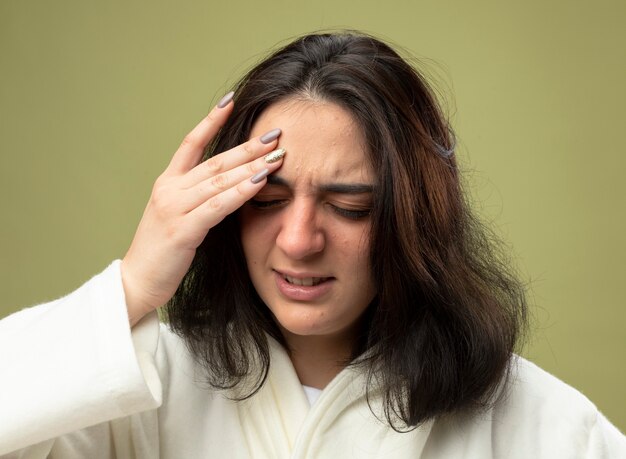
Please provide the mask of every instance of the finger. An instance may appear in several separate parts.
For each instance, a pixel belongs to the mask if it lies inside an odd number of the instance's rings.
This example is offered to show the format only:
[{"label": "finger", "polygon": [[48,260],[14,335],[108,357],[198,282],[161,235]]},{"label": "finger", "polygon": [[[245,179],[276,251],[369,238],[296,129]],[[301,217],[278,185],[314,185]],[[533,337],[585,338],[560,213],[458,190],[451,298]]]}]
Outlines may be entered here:
[{"label": "finger", "polygon": [[194,129],[186,135],[178,149],[174,155],[168,167],[167,171],[180,174],[184,173],[190,170],[194,167],[201,161],[204,149],[209,142],[213,139],[219,130],[225,123],[233,108],[233,103],[231,103],[233,92],[228,93]]},{"label": "finger", "polygon": [[277,139],[281,133],[281,129],[272,129],[262,136],[251,139],[244,143],[232,149],[214,156],[199,164],[187,173],[181,183],[182,187],[192,187],[211,177],[225,172],[252,161],[274,150],[277,144]]},{"label": "finger", "polygon": [[[212,197],[204,202],[185,217],[190,218],[194,220],[194,224],[206,230],[212,228],[222,221],[225,217],[238,209],[246,202],[256,195],[265,185],[267,181],[266,177],[269,173],[270,169],[269,165],[262,172],[257,174],[242,181],[235,186],[228,189],[223,192]],[[251,181],[254,177],[255,182]],[[283,163],[280,160],[279,165]]]},{"label": "finger", "polygon": [[190,211],[198,207],[211,198],[232,188],[254,176],[265,169],[268,169],[268,174],[277,170],[282,164],[282,159],[285,153],[285,149],[278,149],[261,158],[255,160],[244,164],[220,174],[210,177],[191,188],[185,191],[185,195],[182,199],[184,208]]}]

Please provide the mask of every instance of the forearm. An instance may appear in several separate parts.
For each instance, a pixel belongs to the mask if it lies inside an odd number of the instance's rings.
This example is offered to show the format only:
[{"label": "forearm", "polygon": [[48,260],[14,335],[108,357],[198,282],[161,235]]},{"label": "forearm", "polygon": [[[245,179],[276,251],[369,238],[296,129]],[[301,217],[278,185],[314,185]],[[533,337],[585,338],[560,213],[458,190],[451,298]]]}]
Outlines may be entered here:
[{"label": "forearm", "polygon": [[158,334],[158,319],[152,313],[131,332],[128,320],[118,261],[114,263],[103,272],[69,295],[58,300],[19,312],[0,321],[0,367],[2,371],[0,384],[0,455],[5,453],[92,425],[145,410],[158,407],[161,401],[161,385],[153,362]]}]

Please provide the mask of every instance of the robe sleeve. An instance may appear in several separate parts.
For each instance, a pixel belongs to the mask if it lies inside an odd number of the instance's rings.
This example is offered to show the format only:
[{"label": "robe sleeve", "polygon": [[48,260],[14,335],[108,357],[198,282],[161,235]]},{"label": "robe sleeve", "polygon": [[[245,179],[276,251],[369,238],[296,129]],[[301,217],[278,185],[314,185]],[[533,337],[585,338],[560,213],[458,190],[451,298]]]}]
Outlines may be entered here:
[{"label": "robe sleeve", "polygon": [[626,458],[626,437],[598,411],[596,420],[590,431],[587,449],[585,459],[601,459]]},{"label": "robe sleeve", "polygon": [[147,316],[130,331],[120,271],[120,261],[115,261],[104,271],[87,282],[76,291],[58,300],[20,311],[0,321],[0,457],[31,458],[47,457],[54,446],[54,439],[64,434],[158,408],[162,399],[161,381],[154,361],[159,333],[159,324],[156,312]]}]

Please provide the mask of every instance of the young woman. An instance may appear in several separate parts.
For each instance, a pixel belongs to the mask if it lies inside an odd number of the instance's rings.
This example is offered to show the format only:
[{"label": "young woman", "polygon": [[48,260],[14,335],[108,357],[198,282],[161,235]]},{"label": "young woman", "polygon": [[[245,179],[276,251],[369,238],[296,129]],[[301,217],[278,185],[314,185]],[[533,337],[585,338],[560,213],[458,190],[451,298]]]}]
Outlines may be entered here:
[{"label": "young woman", "polygon": [[[66,298],[17,313],[1,322],[0,453],[10,457],[168,458],[245,457],[273,458],[338,457],[450,458],[461,457],[615,457],[626,454],[625,439],[584,396],[512,353],[526,320],[524,290],[495,250],[491,235],[472,217],[461,190],[451,130],[425,80],[387,45],[363,34],[343,33],[304,36],[257,65],[184,140],[166,170],[158,179],[128,254]],[[155,311],[164,305],[169,324],[159,326]]]}]

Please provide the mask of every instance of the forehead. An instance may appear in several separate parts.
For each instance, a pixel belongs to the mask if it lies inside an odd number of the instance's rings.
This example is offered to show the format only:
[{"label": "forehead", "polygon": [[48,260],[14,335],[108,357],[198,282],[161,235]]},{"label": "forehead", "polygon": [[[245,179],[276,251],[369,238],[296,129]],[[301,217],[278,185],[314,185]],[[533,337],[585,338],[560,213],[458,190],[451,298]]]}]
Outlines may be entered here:
[{"label": "forehead", "polygon": [[330,102],[302,99],[288,99],[269,106],[259,117],[252,128],[251,137],[258,136],[276,127],[281,128],[282,133],[279,139],[279,147],[285,148],[287,152],[282,166],[275,174],[300,187],[317,186],[328,183],[356,182],[361,183],[371,183],[373,179],[365,149],[365,139],[360,127],[349,112],[338,105]]}]

